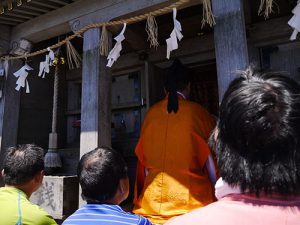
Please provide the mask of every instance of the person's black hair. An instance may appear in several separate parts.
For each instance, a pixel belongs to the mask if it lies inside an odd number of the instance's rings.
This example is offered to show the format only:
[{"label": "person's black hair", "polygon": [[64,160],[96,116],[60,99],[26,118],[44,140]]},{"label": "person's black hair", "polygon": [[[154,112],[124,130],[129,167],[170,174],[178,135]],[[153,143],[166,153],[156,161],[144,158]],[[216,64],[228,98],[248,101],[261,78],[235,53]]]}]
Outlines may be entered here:
[{"label": "person's black hair", "polygon": [[177,91],[181,91],[185,89],[189,83],[190,79],[187,67],[186,67],[177,59],[175,59],[172,65],[168,69],[166,74],[164,77],[164,84],[165,88],[168,93],[168,103],[167,107],[168,113],[172,112],[177,113],[178,109],[178,100]]},{"label": "person's black hair", "polygon": [[44,150],[36,145],[30,144],[26,144],[22,145],[15,146],[8,149],[7,154],[4,161],[4,183],[7,185],[21,185],[33,179],[36,174],[44,170]]},{"label": "person's black hair", "polygon": [[120,179],[127,177],[127,168],[125,162],[120,154],[116,151],[112,149],[104,147],[100,147],[102,148],[97,148],[83,155],[79,163],[78,168],[78,172],[79,182],[81,186],[82,190],[82,198],[89,203],[95,203],[102,204],[107,203],[107,201],[113,198],[117,191],[119,185]]},{"label": "person's black hair", "polygon": [[260,73],[250,68],[243,72],[240,77],[232,81],[227,90],[223,98],[220,108],[220,114],[215,135],[212,135],[213,142],[216,152],[221,177],[231,185],[238,186],[243,190],[258,194],[262,192],[269,194],[274,192],[286,195],[299,193],[300,187],[300,85],[293,80],[279,73]]}]

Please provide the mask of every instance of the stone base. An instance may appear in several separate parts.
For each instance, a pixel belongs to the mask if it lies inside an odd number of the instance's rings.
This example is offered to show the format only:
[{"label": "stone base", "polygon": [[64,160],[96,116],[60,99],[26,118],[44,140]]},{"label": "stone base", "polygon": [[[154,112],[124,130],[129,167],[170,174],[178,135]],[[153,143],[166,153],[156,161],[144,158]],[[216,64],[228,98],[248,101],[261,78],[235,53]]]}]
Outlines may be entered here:
[{"label": "stone base", "polygon": [[32,195],[30,199],[31,202],[38,205],[49,213],[55,219],[63,220],[79,208],[78,207],[79,187],[78,180],[76,176],[45,176],[43,182],[42,186],[34,193]]}]

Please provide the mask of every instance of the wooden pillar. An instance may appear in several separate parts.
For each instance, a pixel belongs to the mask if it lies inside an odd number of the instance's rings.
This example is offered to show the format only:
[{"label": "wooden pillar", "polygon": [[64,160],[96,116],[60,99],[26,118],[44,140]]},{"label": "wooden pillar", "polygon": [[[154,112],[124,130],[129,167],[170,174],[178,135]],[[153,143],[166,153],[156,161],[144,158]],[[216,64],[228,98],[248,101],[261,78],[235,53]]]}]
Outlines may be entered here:
[{"label": "wooden pillar", "polygon": [[[5,157],[7,148],[13,146],[17,145],[18,127],[19,118],[20,100],[20,92],[15,90],[16,84],[16,77],[12,74],[16,71],[22,66],[22,62],[19,60],[11,60],[9,62],[7,78],[4,82],[3,90],[3,94],[0,100],[0,172],[3,168],[3,161]],[[0,187],[2,183],[2,181],[0,178]]]},{"label": "wooden pillar", "polygon": [[100,56],[99,49],[101,29],[92,29],[84,33],[83,50],[82,82],[81,123],[80,148],[80,156],[89,151],[101,146],[111,146],[111,77],[109,71],[106,66],[107,61],[105,57]]},{"label": "wooden pillar", "polygon": [[221,101],[224,93],[226,90],[230,82],[236,77],[235,72],[238,70],[242,70],[246,68],[249,63],[247,45],[245,25],[244,19],[243,4],[243,0],[212,0],[213,13],[216,18],[216,24],[214,28],[214,34],[215,48],[217,67],[218,77],[219,101]]}]

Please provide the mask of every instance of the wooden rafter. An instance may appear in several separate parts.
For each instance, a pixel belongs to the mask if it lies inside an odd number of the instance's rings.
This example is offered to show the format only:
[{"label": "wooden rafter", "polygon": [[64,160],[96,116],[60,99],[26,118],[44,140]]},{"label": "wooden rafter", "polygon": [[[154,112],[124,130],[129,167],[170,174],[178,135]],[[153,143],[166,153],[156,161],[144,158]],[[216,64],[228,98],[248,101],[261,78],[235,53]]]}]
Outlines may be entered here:
[{"label": "wooden rafter", "polygon": [[56,4],[53,4],[55,5],[49,3],[45,3],[45,1],[42,1],[32,0],[32,5],[42,6],[43,7],[51,9],[56,9],[61,7]]},{"label": "wooden rafter", "polygon": [[[14,26],[41,15],[68,5],[74,2],[74,0],[70,1],[71,0],[0,0],[0,4],[1,2],[3,7],[0,8],[0,24],[4,24]],[[7,4],[11,2],[13,3],[11,4]],[[13,7],[8,7],[9,5]]]}]

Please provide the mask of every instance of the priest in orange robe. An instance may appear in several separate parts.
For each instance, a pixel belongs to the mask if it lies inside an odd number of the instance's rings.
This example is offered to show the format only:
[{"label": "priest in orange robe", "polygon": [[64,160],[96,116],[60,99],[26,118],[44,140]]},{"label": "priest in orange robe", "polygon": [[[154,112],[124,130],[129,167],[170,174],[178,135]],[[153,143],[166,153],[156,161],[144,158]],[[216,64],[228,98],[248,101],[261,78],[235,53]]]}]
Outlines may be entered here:
[{"label": "priest in orange robe", "polygon": [[199,105],[187,100],[190,89],[190,83],[187,68],[182,65],[179,60],[175,60],[173,64],[170,68],[165,78],[165,89],[168,94],[167,97],[150,108],[143,123],[139,141],[135,150],[138,160],[137,172],[135,190],[134,213],[139,214],[150,219],[152,223],[158,224],[162,224],[172,217],[184,214],[192,210],[206,205],[214,201],[213,187],[216,180],[216,172],[213,158],[210,150],[207,144],[207,141],[214,126],[214,119],[206,110]]}]

